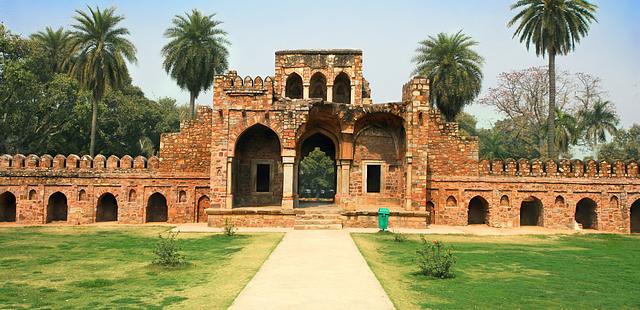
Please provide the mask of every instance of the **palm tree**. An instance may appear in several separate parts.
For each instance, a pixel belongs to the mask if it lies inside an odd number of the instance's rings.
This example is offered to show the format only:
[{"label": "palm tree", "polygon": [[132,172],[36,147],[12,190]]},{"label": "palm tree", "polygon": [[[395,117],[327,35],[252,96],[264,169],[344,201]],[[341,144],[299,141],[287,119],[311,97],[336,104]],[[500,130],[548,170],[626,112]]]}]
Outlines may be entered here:
[{"label": "palm tree", "polygon": [[548,156],[553,159],[557,158],[557,153],[555,147],[555,117],[556,105],[555,100],[556,92],[555,55],[565,55],[574,50],[577,43],[579,43],[582,37],[586,36],[591,22],[597,21],[594,14],[598,7],[585,0],[520,0],[511,6],[511,10],[521,9],[508,23],[508,27],[518,24],[513,36],[519,36],[520,42],[524,42],[528,50],[531,44],[535,45],[536,54],[544,56],[548,54],[549,78],[549,98],[547,138]]},{"label": "palm tree", "polygon": [[191,117],[195,119],[195,100],[201,91],[205,91],[211,87],[216,73],[226,71],[228,64],[228,52],[227,47],[229,43],[225,38],[227,33],[218,26],[223,23],[214,19],[215,14],[206,16],[194,8],[191,13],[184,16],[176,15],[173,19],[173,25],[165,31],[165,36],[171,40],[161,49],[164,59],[163,66],[165,70],[177,83],[179,87],[190,91],[190,107]]},{"label": "palm tree", "polygon": [[72,73],[79,79],[81,87],[92,92],[93,108],[91,127],[91,134],[90,153],[92,157],[95,152],[95,141],[97,126],[97,120],[98,102],[102,100],[107,89],[119,89],[129,81],[129,76],[126,61],[133,63],[137,61],[135,54],[136,50],[134,46],[126,37],[129,33],[128,29],[117,26],[125,18],[120,15],[116,15],[114,6],[101,11],[99,7],[94,10],[88,6],[88,12],[77,10],[74,18],[77,23],[71,26],[76,30],[72,32],[73,42],[73,47],[76,51],[72,68]]},{"label": "palm tree", "polygon": [[51,68],[52,72],[57,73],[67,72],[70,62],[70,58],[72,53],[71,44],[71,33],[65,30],[61,27],[54,31],[51,27],[46,27],[44,31],[39,31],[31,35],[31,39],[41,46],[45,51],[51,62]]},{"label": "palm tree", "polygon": [[478,43],[460,31],[452,35],[441,33],[435,37],[431,36],[427,39],[420,42],[413,61],[417,66],[413,73],[422,75],[430,79],[430,94],[431,102],[435,104],[448,121],[454,121],[457,114],[479,94],[483,76],[481,70],[484,60],[479,54],[471,48]]},{"label": "palm tree", "polygon": [[556,128],[555,137],[555,145],[561,153],[567,154],[569,150],[569,146],[577,144],[578,136],[578,123],[575,117],[569,113],[563,111],[559,109],[556,109],[555,128]]},{"label": "palm tree", "polygon": [[596,157],[599,152],[599,143],[603,143],[606,142],[606,134],[612,135],[616,133],[619,120],[618,116],[611,107],[611,103],[609,101],[597,100],[591,108],[586,108],[579,111],[580,128],[584,131],[585,137],[588,143],[592,145],[593,150]]}]

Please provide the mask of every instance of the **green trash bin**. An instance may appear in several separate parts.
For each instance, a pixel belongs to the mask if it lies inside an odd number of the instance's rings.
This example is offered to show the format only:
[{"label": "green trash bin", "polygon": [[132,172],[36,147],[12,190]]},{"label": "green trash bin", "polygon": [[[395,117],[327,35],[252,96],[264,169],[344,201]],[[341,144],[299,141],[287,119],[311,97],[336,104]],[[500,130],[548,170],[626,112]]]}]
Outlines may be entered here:
[{"label": "green trash bin", "polygon": [[386,231],[388,227],[388,224],[390,212],[388,208],[379,208],[378,213],[378,226],[381,231]]}]

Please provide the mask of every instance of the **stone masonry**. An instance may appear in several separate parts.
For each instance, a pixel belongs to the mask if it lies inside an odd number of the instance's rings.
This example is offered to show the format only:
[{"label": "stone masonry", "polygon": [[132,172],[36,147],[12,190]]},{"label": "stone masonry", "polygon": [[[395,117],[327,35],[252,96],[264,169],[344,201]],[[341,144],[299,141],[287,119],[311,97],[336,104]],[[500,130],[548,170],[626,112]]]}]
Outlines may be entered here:
[{"label": "stone masonry", "polygon": [[478,160],[478,138],[461,136],[456,123],[447,123],[429,103],[429,83],[424,77],[415,77],[403,86],[401,101],[373,104],[369,84],[362,75],[362,50],[294,50],[275,52],[275,76],[242,78],[234,71],[215,77],[213,107],[199,106],[196,120],[183,122],[178,133],[162,134],[159,157],[101,156],[4,155],[0,157],[0,221],[24,224],[43,224],[53,222],[84,224],[100,221],[116,221],[120,223],[169,222],[207,222],[212,226],[222,226],[227,218],[240,226],[294,227],[297,214],[304,213],[299,197],[299,163],[313,148],[318,147],[334,159],[336,176],[335,196],[332,207],[339,214],[343,227],[376,227],[378,207],[391,209],[391,226],[423,228],[432,223],[447,225],[484,224],[495,227],[513,227],[535,225],[553,228],[587,228],[623,233],[640,232],[640,182],[637,162],[508,160]]}]

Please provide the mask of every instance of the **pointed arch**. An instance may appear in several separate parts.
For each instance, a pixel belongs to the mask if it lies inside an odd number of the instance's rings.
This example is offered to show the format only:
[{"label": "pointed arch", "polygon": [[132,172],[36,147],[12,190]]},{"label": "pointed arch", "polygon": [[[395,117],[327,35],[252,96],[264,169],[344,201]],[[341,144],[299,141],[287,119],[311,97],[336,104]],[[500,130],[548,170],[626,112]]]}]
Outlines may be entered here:
[{"label": "pointed arch", "polygon": [[523,200],[520,207],[520,226],[543,226],[544,217],[543,206],[542,201],[536,197],[531,196],[524,199]]},{"label": "pointed arch", "polygon": [[61,192],[56,192],[49,196],[47,207],[46,223],[50,223],[58,221],[67,221],[68,210],[67,199],[66,195]]},{"label": "pointed arch", "polygon": [[0,195],[0,222],[16,222],[16,197],[12,192],[6,191]]},{"label": "pointed arch", "polygon": [[116,197],[112,194],[107,192],[101,195],[98,201],[96,208],[96,222],[101,222],[118,221],[118,205]]},{"label": "pointed arch", "polygon": [[333,102],[347,104],[351,104],[351,81],[349,77],[345,72],[340,72],[336,77],[333,83],[332,94]]},{"label": "pointed arch", "polygon": [[474,196],[470,201],[468,207],[468,225],[475,224],[488,224],[489,206],[487,200],[480,196]]},{"label": "pointed arch", "polygon": [[325,76],[321,72],[317,72],[311,76],[309,87],[309,98],[320,98],[326,101],[327,97],[327,80]]},{"label": "pointed arch", "polygon": [[168,210],[167,201],[166,197],[162,194],[157,192],[149,196],[146,208],[146,222],[166,222],[168,219]]},{"label": "pointed arch", "polygon": [[285,97],[292,99],[303,99],[303,81],[301,76],[294,72],[288,75],[286,80],[285,91]]}]

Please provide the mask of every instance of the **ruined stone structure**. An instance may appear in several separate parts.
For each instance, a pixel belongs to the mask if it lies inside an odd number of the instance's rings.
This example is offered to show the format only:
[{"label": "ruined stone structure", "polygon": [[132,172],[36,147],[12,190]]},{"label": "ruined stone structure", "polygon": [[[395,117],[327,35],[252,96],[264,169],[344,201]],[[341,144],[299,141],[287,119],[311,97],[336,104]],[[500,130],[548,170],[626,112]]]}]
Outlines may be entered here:
[{"label": "ruined stone structure", "polygon": [[[5,155],[0,158],[0,220],[25,224],[41,224],[60,221],[76,224],[110,221],[121,223],[169,222],[173,223],[208,222],[210,226],[221,226],[230,218],[237,226],[334,227],[376,227],[378,207],[391,208],[391,226],[421,228],[431,223],[447,225],[485,224],[495,227],[534,225],[556,228],[582,227],[624,233],[640,231],[640,180],[637,162],[553,161],[528,160],[478,161],[478,139],[460,135],[457,123],[446,123],[428,103],[429,84],[425,78],[415,77],[403,86],[401,102],[375,103],[370,99],[371,89],[362,74],[362,52],[357,50],[294,50],[275,52],[275,76],[242,78],[234,71],[215,77],[213,108],[199,106],[196,120],[181,123],[180,132],[162,135],[159,157],[146,158],[62,155]],[[310,207],[300,208],[298,181],[300,160],[317,147],[334,159],[336,182],[333,205],[320,210]]]}]

